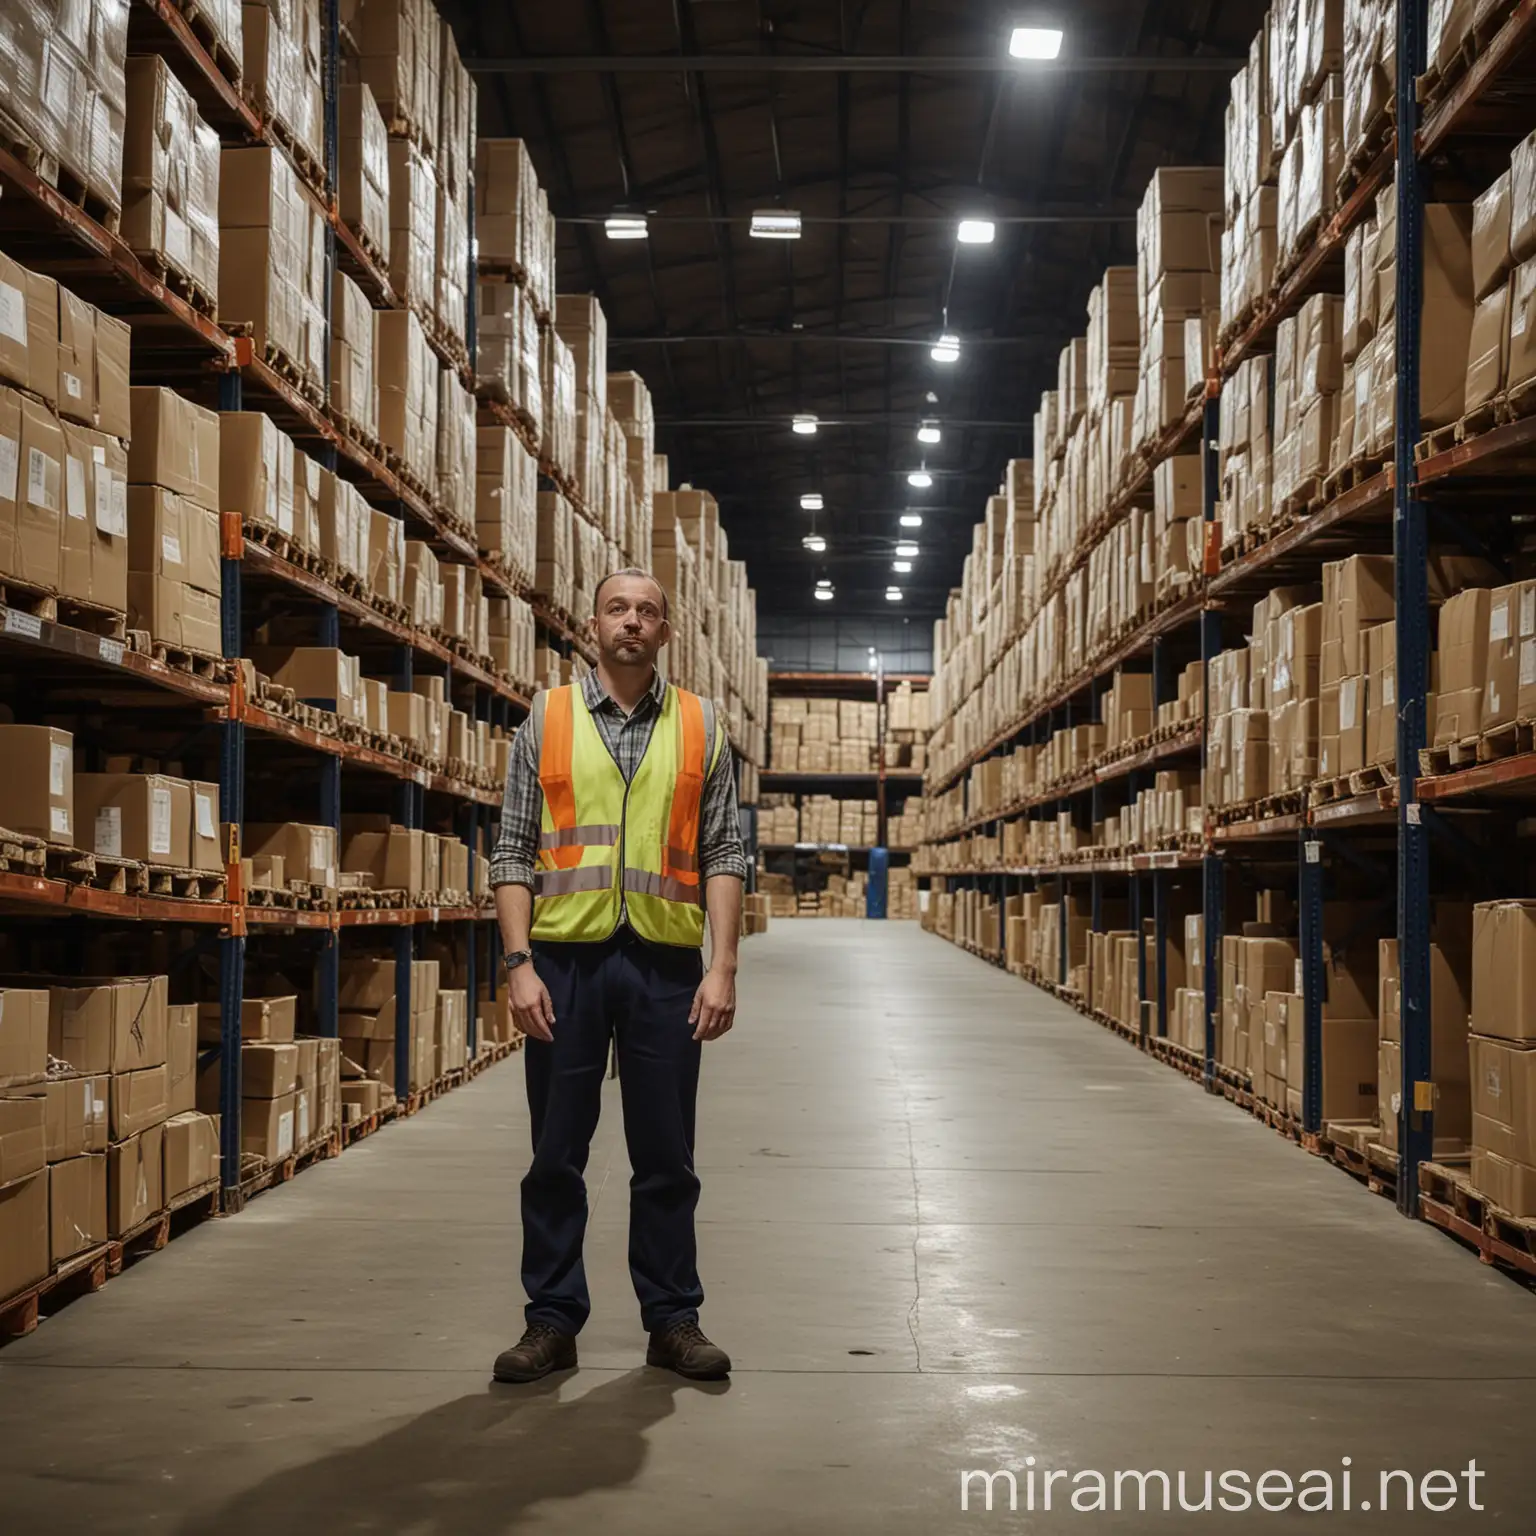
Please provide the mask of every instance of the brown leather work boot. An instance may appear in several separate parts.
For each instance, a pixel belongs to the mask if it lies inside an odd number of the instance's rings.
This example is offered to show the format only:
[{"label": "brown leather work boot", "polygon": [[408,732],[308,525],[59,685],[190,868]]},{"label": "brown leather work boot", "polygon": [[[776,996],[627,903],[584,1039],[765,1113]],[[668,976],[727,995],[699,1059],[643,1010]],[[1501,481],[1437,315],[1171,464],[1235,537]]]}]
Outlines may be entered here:
[{"label": "brown leather work boot", "polygon": [[505,1351],[497,1358],[493,1371],[494,1380],[502,1383],[523,1384],[539,1380],[554,1372],[575,1368],[577,1364],[576,1338],[544,1324],[530,1324],[518,1344]]},{"label": "brown leather work boot", "polygon": [[687,1378],[699,1380],[719,1380],[727,1377],[732,1369],[729,1356],[705,1336],[695,1322],[681,1322],[650,1335],[646,1364],[671,1370]]}]

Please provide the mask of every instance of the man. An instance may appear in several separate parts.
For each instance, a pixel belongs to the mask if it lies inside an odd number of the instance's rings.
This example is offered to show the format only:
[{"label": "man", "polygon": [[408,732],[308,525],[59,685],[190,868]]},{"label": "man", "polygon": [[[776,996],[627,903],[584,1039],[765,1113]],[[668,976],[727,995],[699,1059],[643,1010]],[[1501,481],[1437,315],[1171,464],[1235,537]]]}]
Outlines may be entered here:
[{"label": "man", "polygon": [[[700,1186],[693,1165],[695,1106],[701,1047],[732,1028],[742,896],[746,874],[730,746],[710,704],[666,682],[655,663],[670,636],[666,595],[653,577],[632,568],[607,577],[596,590],[597,669],[579,685],[541,693],[513,748],[492,872],[514,1018],[528,1038],[524,1055],[535,1155],[521,1186],[526,1333],[495,1362],[496,1380],[525,1383],[577,1364],[576,1339],[591,1310],[581,1251],[588,1212],[583,1176],[597,1120],[611,1037],[616,1041],[626,1138],[632,1169],[628,1265],[650,1338],[646,1362],[701,1380],[727,1376],[730,1358],[700,1332],[694,1215]],[[713,941],[710,968],[701,964],[706,914]]]}]

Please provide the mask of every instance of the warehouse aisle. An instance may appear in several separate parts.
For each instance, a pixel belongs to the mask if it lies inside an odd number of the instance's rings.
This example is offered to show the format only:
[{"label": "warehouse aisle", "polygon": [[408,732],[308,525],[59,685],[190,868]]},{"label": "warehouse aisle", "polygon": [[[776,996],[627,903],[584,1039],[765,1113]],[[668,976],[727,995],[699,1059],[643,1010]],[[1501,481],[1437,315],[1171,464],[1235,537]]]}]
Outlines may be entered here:
[{"label": "warehouse aisle", "polygon": [[[590,1533],[604,1528],[630,1536],[957,1531],[983,1515],[959,1513],[960,1469],[1015,1470],[1023,1500],[1026,1468],[1177,1470],[1262,1470],[1355,1467],[1357,1500],[1382,1468],[1486,1468],[1479,1499],[1508,1517],[1534,1515],[1527,1429],[1536,1410],[1536,1301],[1471,1257],[1064,1007],[907,924],[782,923],[745,946],[742,1024],[708,1055],[700,1138],[706,1325],[737,1357],[729,1388],[699,1388],[647,1370],[623,1259],[626,1172],[614,1099],[593,1152],[591,1267],[597,1307],[577,1376],[525,1390],[490,1385],[491,1358],[520,1331],[515,1204],[526,1126],[517,1060],[216,1226],[201,1228],[0,1353],[0,1499],[6,1532],[222,1532]],[[1381,1517],[1356,1515],[1325,1528],[1380,1529]],[[1110,1529],[1141,1528],[1130,1513],[1101,1516]],[[1265,1526],[1288,1531],[1305,1517],[1270,1514]]]}]

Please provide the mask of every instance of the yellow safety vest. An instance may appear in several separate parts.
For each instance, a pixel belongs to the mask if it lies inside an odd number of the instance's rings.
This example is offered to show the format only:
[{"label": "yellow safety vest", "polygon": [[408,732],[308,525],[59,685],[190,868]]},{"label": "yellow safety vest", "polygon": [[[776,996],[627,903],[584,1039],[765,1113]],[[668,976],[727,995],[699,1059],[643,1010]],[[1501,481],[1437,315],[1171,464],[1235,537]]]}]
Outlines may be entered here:
[{"label": "yellow safety vest", "polygon": [[538,771],[544,799],[532,937],[540,942],[601,942],[617,931],[623,913],[638,936],[657,944],[700,949],[706,929],[698,857],[701,804],[705,783],[720,755],[724,735],[717,727],[711,753],[704,700],[669,684],[649,743],[632,781],[627,784],[589,711],[580,684],[551,690],[545,697]]}]

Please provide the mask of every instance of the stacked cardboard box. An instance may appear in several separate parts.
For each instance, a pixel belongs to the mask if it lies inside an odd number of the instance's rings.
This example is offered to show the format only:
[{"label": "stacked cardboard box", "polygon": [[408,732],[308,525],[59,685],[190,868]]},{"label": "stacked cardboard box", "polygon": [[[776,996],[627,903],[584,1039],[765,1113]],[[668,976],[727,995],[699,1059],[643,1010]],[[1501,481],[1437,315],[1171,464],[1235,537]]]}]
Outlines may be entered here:
[{"label": "stacked cardboard box", "polygon": [[510,428],[482,425],[477,428],[476,525],[478,543],[517,580],[530,584],[535,578],[538,556],[539,497],[537,466]]},{"label": "stacked cardboard box", "polygon": [[[396,1080],[397,1005],[396,1000],[396,966],[393,959],[357,957],[343,960],[339,988],[342,1054],[376,1082],[393,1091]],[[437,960],[414,960],[411,967],[411,1007],[407,1080],[411,1092],[429,1086],[436,1076],[439,967]]]},{"label": "stacked cardboard box", "polygon": [[389,148],[386,128],[372,91],[366,83],[342,85],[338,99],[338,205],[341,218],[387,271],[389,265],[391,214]]},{"label": "stacked cardboard box", "polygon": [[268,359],[279,358],[300,380],[312,399],[323,400],[329,369],[325,325],[326,223],[316,203],[305,193],[287,156],[279,149],[261,146],[222,149],[219,176],[219,308],[222,321],[249,325],[257,354]]},{"label": "stacked cardboard box", "polygon": [[1517,1216],[1536,1216],[1536,904],[1522,899],[1480,904],[1474,912],[1472,936],[1471,1039],[1472,1183],[1498,1207]]},{"label": "stacked cardboard box", "polygon": [[192,97],[159,54],[133,57],[126,65],[126,121],[122,172],[123,204],[119,232],[131,249],[187,281],[214,303],[219,293],[219,198],[220,146],[217,133],[201,120]]},{"label": "stacked cardboard box", "polygon": [[380,439],[391,454],[398,456],[408,476],[425,492],[433,483],[436,468],[437,420],[441,371],[416,312],[410,310],[378,311],[375,317],[375,364],[379,406]]},{"label": "stacked cardboard box", "polygon": [[389,132],[413,138],[430,154],[435,144],[439,115],[440,23],[429,0],[357,0],[352,13],[351,30],[359,51],[358,75],[371,89]]},{"label": "stacked cardboard box", "polygon": [[373,311],[362,289],[339,269],[332,277],[332,318],[330,372],[330,404],[350,433],[369,443],[379,439],[379,403],[375,376]]},{"label": "stacked cardboard box", "polygon": [[522,284],[485,277],[477,285],[477,326],[476,389],[481,395],[512,407],[526,422],[536,436],[542,433],[543,389],[540,367],[540,332],[532,298]]},{"label": "stacked cardboard box", "polygon": [[579,493],[593,507],[602,503],[607,409],[607,323],[597,299],[588,295],[561,295],[556,300],[555,325],[558,336],[571,349],[576,379],[576,428],[575,459],[570,467]]},{"label": "stacked cardboard box", "polygon": [[0,84],[0,107],[18,128],[20,137],[69,169],[93,196],[113,211],[119,210],[124,128],[124,72],[130,7],[122,0],[95,0],[63,23],[51,6],[16,6],[6,13],[3,80]]},{"label": "stacked cardboard box", "polygon": [[555,307],[555,234],[547,197],[539,184],[525,144],[518,139],[480,139],[476,148],[476,232],[481,270],[487,274],[514,272],[524,279],[538,317],[550,317]]},{"label": "stacked cardboard box", "polygon": [[243,88],[249,92],[263,116],[278,123],[283,134],[317,172],[325,159],[322,63],[323,44],[320,0],[269,0],[266,4],[243,7]]},{"label": "stacked cardboard box", "polygon": [[129,485],[127,495],[129,624],[147,630],[153,639],[179,649],[215,655],[222,654],[218,519],[221,473],[219,417],[166,388],[132,388],[132,445],[127,462]]}]

